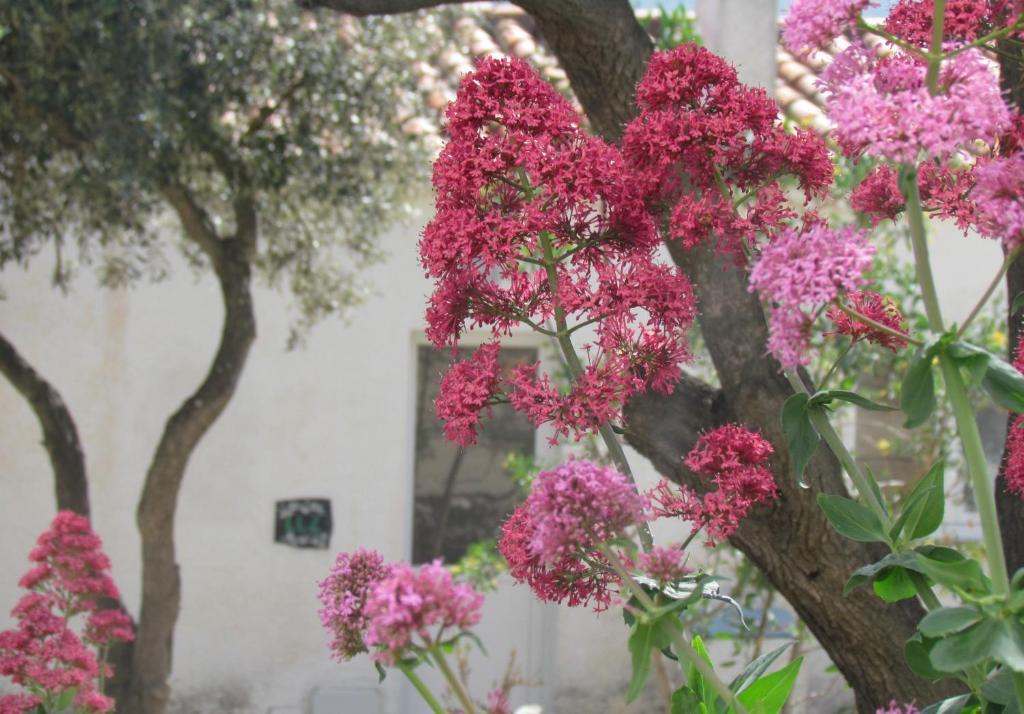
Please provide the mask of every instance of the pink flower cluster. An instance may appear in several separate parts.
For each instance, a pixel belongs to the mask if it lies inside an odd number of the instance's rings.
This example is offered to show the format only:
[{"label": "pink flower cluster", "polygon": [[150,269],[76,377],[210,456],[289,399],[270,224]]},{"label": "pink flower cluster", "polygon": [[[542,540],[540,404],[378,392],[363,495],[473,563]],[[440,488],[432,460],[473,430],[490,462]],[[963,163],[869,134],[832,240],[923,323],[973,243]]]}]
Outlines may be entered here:
[{"label": "pink flower cluster", "polygon": [[933,96],[926,85],[926,64],[918,58],[901,53],[882,59],[862,45],[853,44],[833,61],[822,75],[822,88],[827,97],[827,113],[836,125],[834,136],[849,154],[864,153],[894,162],[916,164],[922,154],[934,159],[943,159],[979,140],[991,145],[1010,124],[1010,113],[1002,97],[997,76],[990,62],[977,50],[965,51],[944,62],[940,70],[938,85],[942,90]]},{"label": "pink flower cluster", "polygon": [[769,503],[778,497],[778,491],[767,461],[775,449],[757,432],[735,424],[726,424],[702,435],[684,461],[688,468],[709,479],[717,488],[702,495],[686,487],[675,489],[666,481],[661,481],[649,495],[656,516],[679,518],[693,523],[693,533],[704,529],[710,546],[724,541],[733,534],[754,506]]},{"label": "pink flower cluster", "polygon": [[330,648],[334,657],[340,660],[348,660],[367,650],[364,636],[370,620],[365,612],[367,599],[372,588],[392,574],[393,567],[385,563],[382,556],[375,551],[359,549],[352,553],[339,553],[328,577],[319,584],[319,598],[323,607],[319,610],[321,624],[332,636]]},{"label": "pink flower cluster", "polygon": [[1016,153],[1010,156],[993,158],[980,163],[974,171],[975,184],[970,196],[976,204],[978,229],[985,235],[1001,238],[1008,247],[1015,247],[1024,243],[1024,153]]},{"label": "pink flower cluster", "polygon": [[[109,712],[113,707],[114,701],[97,690],[97,679],[111,675],[111,667],[98,659],[93,648],[102,650],[115,641],[129,641],[134,637],[130,618],[118,610],[109,608],[109,601],[119,599],[119,593],[109,574],[110,562],[102,550],[102,544],[85,517],[64,510],[56,516],[49,529],[40,536],[29,557],[35,566],[20,579],[19,585],[28,590],[12,611],[18,627],[0,633],[0,674],[8,677],[17,685],[55,697],[70,689],[77,690],[74,705],[84,712]],[[35,693],[10,695],[0,699],[0,711],[21,712],[42,704],[42,700]],[[80,615],[85,616],[81,637],[71,627]]]},{"label": "pink flower cluster", "polygon": [[[873,320],[895,331],[906,334],[903,317],[897,305],[889,298],[873,291],[852,291],[844,297],[846,305],[857,313]],[[838,334],[850,336],[854,342],[864,340],[887,348],[895,352],[907,348],[907,342],[867,324],[849,315],[837,306],[832,306],[826,314],[836,327],[835,332],[825,334]]]},{"label": "pink flower cluster", "polygon": [[671,584],[676,583],[692,570],[686,566],[686,553],[678,547],[671,547],[655,546],[650,551],[640,553],[636,559],[637,565],[642,573],[659,582]]},{"label": "pink flower cluster", "polygon": [[843,291],[852,292],[864,285],[863,273],[870,268],[874,252],[865,232],[850,228],[835,230],[820,222],[806,225],[802,231],[786,230],[762,248],[760,257],[750,272],[750,290],[755,291],[774,305],[770,318],[769,350],[786,369],[807,363],[811,318],[805,310],[828,304]]},{"label": "pink flower cluster", "polygon": [[646,514],[647,501],[636,493],[627,477],[610,467],[603,467],[586,460],[571,459],[557,468],[538,475],[529,496],[505,522],[499,548],[509,565],[512,578],[527,583],[540,599],[559,602],[567,599],[570,606],[585,605],[593,601],[597,610],[605,609],[611,601],[610,587],[618,581],[607,567],[593,567],[606,561],[598,549],[608,541],[625,536],[629,529],[642,523]]},{"label": "pink flower cluster", "polygon": [[425,645],[444,642],[447,635],[467,630],[479,622],[484,597],[467,584],[455,584],[450,572],[438,560],[415,569],[406,563],[394,566],[390,575],[375,585],[366,602],[365,612],[369,621],[365,641],[367,646],[379,648],[373,654],[374,659],[392,666],[413,643],[413,636],[417,634]]},{"label": "pink flower cluster", "polygon": [[854,26],[856,20],[865,9],[876,4],[873,0],[796,0],[791,5],[783,24],[782,33],[783,42],[790,51],[799,56],[805,56],[817,50],[826,48],[834,39]]},{"label": "pink flower cluster", "polygon": [[415,568],[406,564],[387,564],[378,552],[361,549],[350,554],[341,553],[327,578],[319,584],[320,612],[321,623],[332,637],[330,647],[336,659],[347,660],[372,648],[371,658],[391,666],[412,648],[427,647],[439,643],[479,623],[483,597],[468,585],[455,583],[450,572],[437,561]]},{"label": "pink flower cluster", "polygon": [[[538,425],[552,422],[557,436],[580,436],[619,416],[621,405],[636,391],[649,388],[670,392],[679,378],[678,364],[690,359],[686,336],[695,316],[695,303],[690,282],[682,272],[656,263],[658,236],[638,186],[616,148],[583,132],[573,108],[522,60],[484,59],[463,79],[457,99],[447,110],[450,139],[433,167],[437,214],[425,230],[420,245],[421,263],[436,285],[427,310],[428,336],[438,347],[455,346],[463,332],[476,326],[490,329],[496,341],[479,348],[469,361],[453,365],[443,380],[436,406],[449,438],[465,446],[475,442],[480,416],[496,399],[506,399]],[[498,341],[520,323],[540,330],[546,322],[565,331],[583,323],[594,324],[595,340],[588,347],[589,363],[566,395],[554,387],[537,365],[520,368],[503,380],[497,365]]]},{"label": "pink flower cluster", "polygon": [[[741,84],[733,67],[706,49],[685,44],[669,52],[655,53],[636,91],[640,115],[627,125],[623,139],[623,153],[653,212],[670,211],[668,225],[670,236],[688,249],[715,240],[718,251],[741,258],[744,246],[758,232],[772,232],[794,217],[777,180],[784,175],[795,176],[808,197],[823,192],[831,182],[833,171],[826,147],[816,134],[802,129],[789,134],[777,123],[778,107],[763,90]],[[756,192],[744,214],[733,206],[746,192]]]},{"label": "pink flower cluster", "polygon": [[[918,168],[918,187],[923,209],[935,218],[952,220],[966,234],[971,227],[978,228],[977,206],[970,196],[976,180],[974,168],[954,168],[925,160]],[[905,210],[905,199],[900,190],[896,169],[884,164],[874,169],[854,190],[851,196],[851,207],[869,217],[876,224],[884,219],[893,220]]]}]

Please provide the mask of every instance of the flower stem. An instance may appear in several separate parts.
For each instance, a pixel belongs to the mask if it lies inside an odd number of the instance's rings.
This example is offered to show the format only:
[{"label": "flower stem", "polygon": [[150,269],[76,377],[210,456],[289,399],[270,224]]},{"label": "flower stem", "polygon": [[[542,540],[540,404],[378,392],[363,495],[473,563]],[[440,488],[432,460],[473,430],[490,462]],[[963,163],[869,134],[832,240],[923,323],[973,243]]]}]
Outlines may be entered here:
[{"label": "flower stem", "polygon": [[971,322],[974,320],[1002,282],[1009,268],[1021,253],[1022,248],[1019,246],[1011,250],[1005,257],[1000,269],[987,288],[985,292],[973,308],[959,329],[956,336],[960,340],[964,335]]},{"label": "flower stem", "polygon": [[441,650],[439,645],[434,645],[429,647],[432,657],[448,683],[450,688],[460,703],[464,710],[464,714],[476,714],[476,708],[472,700],[448,663]]},{"label": "flower stem", "polygon": [[[558,282],[557,263],[550,237],[545,233],[541,233],[539,237],[548,284],[554,305],[553,313],[556,329],[556,338],[565,359],[571,377],[575,382],[583,373],[583,366],[573,345],[567,323],[566,314],[558,299]],[[634,491],[640,493],[621,444],[610,425],[606,423],[600,426],[598,431],[608,450],[610,456],[616,466],[632,483]],[[644,551],[649,551],[653,546],[653,539],[648,523],[642,522],[637,530]]]},{"label": "flower stem", "polygon": [[940,334],[943,330],[943,321],[931,268],[923,212],[918,183],[917,167],[907,167],[902,187],[904,191],[918,282],[922,289],[922,296],[929,325],[932,331]]},{"label": "flower stem", "polygon": [[[675,652],[680,659],[680,664],[684,660],[695,668],[732,710],[734,714],[747,714],[746,710],[726,684],[720,679],[713,669],[693,648],[686,640],[681,630],[670,628],[670,637]],[[625,585],[649,613],[656,610],[658,606],[643,589],[632,578],[621,561],[612,549],[602,546],[601,550]]]},{"label": "flower stem", "polygon": [[[969,476],[982,528],[983,539],[989,561],[994,592],[1004,598],[1010,593],[1009,580],[995,503],[994,485],[989,478],[988,468],[974,411],[969,399],[959,369],[947,353],[939,352],[939,359],[948,397],[953,411],[968,468]],[[908,215],[918,278],[931,330],[936,333],[942,333],[944,329],[934,280],[932,276],[917,181],[916,169],[907,169],[905,185]],[[940,9],[944,0],[936,0],[936,24],[941,25]]]},{"label": "flower stem", "polygon": [[928,55],[928,66],[926,74],[926,81],[930,94],[934,95],[938,93],[938,81],[939,71],[943,57],[942,51],[943,47],[945,10],[946,0],[934,0],[932,35],[931,45]]},{"label": "flower stem", "polygon": [[974,410],[970,402],[959,370],[948,354],[940,353],[939,358],[948,397],[951,403],[968,467],[969,475],[982,528],[983,539],[990,566],[993,589],[997,596],[1007,597],[1010,591],[1009,580],[996,508],[994,485],[989,477],[987,460],[985,456]]},{"label": "flower stem", "polygon": [[430,708],[434,714],[446,714],[444,709],[420,677],[416,675],[411,666],[399,663],[398,668],[400,669]]},{"label": "flower stem", "polygon": [[900,47],[911,54],[922,58],[925,56],[919,48],[880,28],[867,22],[859,16],[856,24],[858,29],[871,34],[881,37],[891,43]]},{"label": "flower stem", "polygon": [[819,390],[825,390],[832,377],[834,376],[843,360],[849,353],[856,343],[855,339],[851,338],[849,342],[845,345],[828,371],[822,379],[819,385]]}]

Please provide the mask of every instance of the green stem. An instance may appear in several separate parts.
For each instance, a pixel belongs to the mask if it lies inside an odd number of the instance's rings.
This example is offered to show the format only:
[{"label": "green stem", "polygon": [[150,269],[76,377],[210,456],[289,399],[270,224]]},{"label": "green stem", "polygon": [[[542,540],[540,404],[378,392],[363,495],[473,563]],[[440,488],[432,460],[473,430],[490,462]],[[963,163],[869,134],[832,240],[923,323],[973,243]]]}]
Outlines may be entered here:
[{"label": "green stem", "polygon": [[845,345],[828,371],[820,382],[819,387],[820,390],[825,390],[831,379],[837,371],[844,358],[848,355],[856,342],[852,337],[849,342]]},{"label": "green stem", "polygon": [[446,714],[445,710],[423,681],[413,670],[409,665],[399,663],[398,667],[406,676],[423,699],[435,714]]},{"label": "green stem", "polygon": [[[565,311],[557,299],[558,291],[558,283],[557,264],[550,238],[544,232],[538,237],[543,254],[543,260],[547,276],[548,286],[554,302],[553,314],[556,328],[555,336],[565,359],[570,374],[574,382],[580,378],[584,370],[581,362],[572,342]],[[634,491],[640,493],[623,449],[611,426],[606,423],[599,426],[599,433],[607,448],[610,456],[616,466],[632,482]],[[648,523],[641,523],[638,529],[642,547],[648,552],[653,546],[653,539]]]},{"label": "green stem", "polygon": [[932,96],[938,93],[938,77],[943,57],[942,52],[944,33],[945,0],[934,0],[932,36],[930,50],[928,54],[928,66],[926,76],[926,82]]},{"label": "green stem", "polygon": [[920,573],[914,571],[906,570],[924,605],[929,611],[938,609],[943,607],[925,577]]},{"label": "green stem", "polygon": [[987,288],[985,292],[973,308],[958,331],[956,337],[958,340],[962,338],[970,324],[974,320],[991,297],[1001,284],[1009,268],[1021,253],[1022,248],[1018,246],[1010,251],[1005,257],[1000,269],[997,274]]},{"label": "green stem", "polygon": [[969,50],[984,45],[993,40],[997,40],[1020,29],[1024,29],[1024,23],[1019,18],[1015,23],[1001,28],[979,38],[967,44],[950,51],[944,54],[944,59],[949,59]]},{"label": "green stem", "polygon": [[904,177],[903,185],[915,262],[917,278],[922,290],[922,296],[930,329],[937,334],[943,331],[943,322],[933,275],[931,269],[924,218],[918,184],[918,176],[916,167],[907,167]]},{"label": "green stem", "polygon": [[460,703],[464,710],[464,714],[476,714],[476,707],[461,683],[449,665],[438,645],[433,645],[428,648],[435,662],[448,683],[450,688]]},{"label": "green stem", "polygon": [[990,565],[994,594],[1006,598],[1010,591],[1009,580],[996,508],[994,485],[989,476],[989,471],[973,407],[970,402],[958,367],[947,353],[941,352],[939,358],[947,392],[954,414],[968,467],[969,475],[982,528],[983,539]]},{"label": "green stem", "polygon": [[[693,648],[691,644],[687,642],[680,629],[669,628],[674,651],[680,659],[680,664],[684,660],[695,668],[732,710],[736,714],[747,714],[746,710],[726,684],[720,679],[713,669]],[[625,585],[648,612],[656,611],[657,605],[643,589],[632,578],[621,561],[610,548],[602,547],[602,551]]]},{"label": "green stem", "polygon": [[[940,352],[939,359],[948,397],[952,407],[965,458],[982,528],[983,538],[990,563],[994,592],[1004,597],[1009,594],[1009,581],[995,503],[994,486],[989,477],[988,468],[974,411],[968,397],[959,369],[947,353]],[[917,179],[916,169],[907,169],[904,185],[906,191],[907,209],[918,278],[931,330],[938,334],[944,330],[934,279],[931,271]],[[940,11],[944,0],[936,0],[936,25],[942,25]]]}]

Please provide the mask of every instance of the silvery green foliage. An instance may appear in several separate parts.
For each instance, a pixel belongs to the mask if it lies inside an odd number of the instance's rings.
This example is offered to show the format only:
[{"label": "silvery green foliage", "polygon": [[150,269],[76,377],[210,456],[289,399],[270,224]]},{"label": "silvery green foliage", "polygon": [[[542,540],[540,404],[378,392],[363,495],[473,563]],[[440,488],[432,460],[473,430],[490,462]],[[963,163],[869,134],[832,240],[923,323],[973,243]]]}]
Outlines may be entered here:
[{"label": "silvery green foliage", "polygon": [[373,241],[402,211],[429,163],[424,142],[401,129],[403,122],[424,112],[411,68],[414,59],[439,42],[435,25],[416,15],[358,20],[336,14],[300,12],[293,0],[81,0],[35,0],[0,5],[0,265],[23,263],[43,249],[58,251],[56,280],[65,282],[75,262],[93,262],[105,284],[114,285],[164,273],[164,255],[176,244],[201,266],[206,260],[193,242],[171,240],[161,224],[181,231],[160,191],[170,181],[186,188],[222,238],[234,231],[233,202],[241,195],[255,196],[261,234],[253,264],[272,286],[288,287],[295,299],[300,329],[358,300],[357,270],[379,256]]}]

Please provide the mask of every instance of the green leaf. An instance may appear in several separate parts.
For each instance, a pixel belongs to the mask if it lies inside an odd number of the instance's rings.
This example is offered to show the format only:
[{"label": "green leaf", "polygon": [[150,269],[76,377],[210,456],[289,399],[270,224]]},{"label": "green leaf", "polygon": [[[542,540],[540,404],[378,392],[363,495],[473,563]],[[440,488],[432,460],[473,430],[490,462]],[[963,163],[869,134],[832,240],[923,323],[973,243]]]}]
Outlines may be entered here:
[{"label": "green leaf", "polygon": [[912,580],[905,569],[899,567],[895,567],[887,570],[874,580],[873,588],[877,596],[888,603],[896,602],[916,597],[917,592]]},{"label": "green leaf", "polygon": [[891,553],[878,562],[858,568],[851,576],[844,588],[844,595],[874,579],[877,574],[891,567],[898,566],[913,570],[918,569],[917,562],[917,554],[910,552],[902,552],[898,553]]},{"label": "green leaf", "polygon": [[908,415],[904,426],[909,429],[922,425],[930,416],[936,407],[934,375],[932,369],[932,360],[934,356],[934,348],[919,350],[910,366],[902,382],[900,403],[901,409]]},{"label": "green leaf", "polygon": [[1000,623],[993,620],[983,620],[972,627],[937,641],[931,651],[930,658],[934,667],[939,670],[955,672],[980,663],[992,656],[994,642],[1001,637]]},{"label": "green leaf", "polygon": [[631,654],[632,668],[632,676],[626,697],[627,704],[635,700],[641,692],[649,674],[651,665],[651,650],[662,650],[670,644],[669,627],[681,627],[675,617],[665,617],[651,622],[636,622],[633,627],[628,642],[628,648]]},{"label": "green leaf", "polygon": [[823,406],[827,406],[834,400],[844,401],[868,410],[875,411],[894,411],[898,410],[894,407],[875,402],[852,391],[846,390],[830,390],[826,391],[819,391],[810,398],[809,404],[813,406],[819,405]]},{"label": "green leaf", "polygon": [[1002,667],[988,678],[982,686],[981,691],[983,696],[988,700],[997,704],[1008,705],[1016,700],[1016,696],[1012,679],[1013,673],[1011,669],[1007,667]]},{"label": "green leaf", "polygon": [[927,637],[940,637],[963,630],[979,621],[982,615],[978,610],[968,607],[945,607],[928,613],[918,624],[918,630]]},{"label": "green leaf", "polygon": [[926,537],[939,528],[944,517],[945,498],[944,493],[944,460],[938,460],[918,482],[909,496],[901,514],[890,534],[894,541],[905,527],[907,538],[911,540]]},{"label": "green leaf", "polygon": [[887,537],[877,517],[873,512],[856,501],[840,496],[828,494],[819,494],[818,499],[819,505],[836,531],[850,539],[863,542],[887,542]]},{"label": "green leaf", "polygon": [[976,384],[982,381],[992,359],[999,359],[982,348],[968,343],[953,343],[948,348],[948,353],[958,367],[969,372],[971,384]]},{"label": "green leaf", "polygon": [[988,368],[982,381],[982,385],[991,398],[999,405],[1011,411],[1018,413],[1024,413],[1024,377],[1019,370],[1005,361],[993,355],[989,363]]},{"label": "green leaf", "polygon": [[378,683],[382,683],[385,679],[387,675],[387,672],[380,662],[374,661],[374,666],[378,674]]},{"label": "green leaf", "polygon": [[867,480],[869,486],[876,503],[888,514],[889,510],[881,491],[876,478],[871,468],[866,463],[863,467]]},{"label": "green leaf", "polygon": [[948,698],[930,705],[923,710],[921,714],[960,714],[972,699],[972,694],[965,694],[954,697]]},{"label": "green leaf", "polygon": [[953,588],[959,589],[969,593],[990,593],[990,584],[987,578],[983,573],[979,563],[971,558],[952,562],[944,562],[937,560],[930,556],[926,557],[919,554],[917,559],[920,570],[937,583]]},{"label": "green leaf", "polygon": [[[704,708],[709,712],[715,711],[718,696],[713,687],[692,664],[688,669],[688,685],[698,696]],[[692,642],[692,646],[695,652],[713,669],[713,663],[700,635],[694,635]]]},{"label": "green leaf", "polygon": [[[944,563],[953,563],[965,560],[965,556],[955,549],[942,546],[928,545],[922,545],[914,548],[915,552],[923,556],[932,560]],[[919,569],[919,573],[924,571]]]},{"label": "green leaf", "polygon": [[801,486],[807,487],[803,474],[807,464],[816,449],[820,439],[810,420],[810,416],[807,412],[809,397],[806,393],[801,392],[793,395],[787,399],[783,406],[782,413],[782,427],[787,439],[790,458],[794,475]]},{"label": "green leaf", "polygon": [[799,657],[785,667],[759,678],[737,695],[739,702],[753,711],[765,714],[778,714],[788,699],[796,680],[804,657]]},{"label": "green leaf", "polygon": [[753,660],[747,666],[729,685],[729,689],[735,693],[740,691],[750,683],[760,677],[794,642],[792,641],[786,643],[772,651],[762,655]]},{"label": "green leaf", "polygon": [[950,672],[942,672],[933,665],[930,655],[937,641],[931,638],[927,638],[917,633],[906,642],[904,649],[905,658],[911,671],[924,679],[935,681],[950,676]]},{"label": "green leaf", "polygon": [[704,706],[696,692],[686,686],[682,686],[673,693],[671,700],[671,714],[689,714],[702,713],[705,711]]}]

